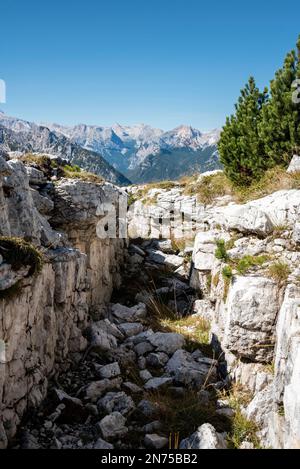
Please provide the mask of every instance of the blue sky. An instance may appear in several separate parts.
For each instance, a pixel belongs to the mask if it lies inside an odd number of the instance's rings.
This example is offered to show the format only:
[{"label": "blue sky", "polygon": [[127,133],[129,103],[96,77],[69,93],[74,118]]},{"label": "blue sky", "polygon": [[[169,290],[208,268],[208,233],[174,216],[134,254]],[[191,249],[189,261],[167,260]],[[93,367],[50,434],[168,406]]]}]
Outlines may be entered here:
[{"label": "blue sky", "polygon": [[1,4],[0,76],[7,83],[7,103],[1,105],[2,110],[9,114],[36,121],[52,121],[67,124],[86,123],[91,124],[110,125],[116,122],[127,124],[142,122],[167,130],[181,124],[189,124],[204,130],[222,126],[226,116],[232,111],[240,89],[252,73],[260,86],[266,85],[281,65],[286,52],[294,47],[300,28],[300,2],[288,0],[279,2],[259,0],[244,1],[156,0],[113,0],[57,1],[9,0]]}]

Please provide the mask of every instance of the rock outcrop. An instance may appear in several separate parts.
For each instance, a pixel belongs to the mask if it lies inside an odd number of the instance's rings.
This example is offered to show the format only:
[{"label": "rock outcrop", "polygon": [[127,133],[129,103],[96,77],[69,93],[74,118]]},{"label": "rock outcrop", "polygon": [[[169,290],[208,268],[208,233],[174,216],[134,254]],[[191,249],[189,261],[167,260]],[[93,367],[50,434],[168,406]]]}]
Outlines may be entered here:
[{"label": "rock outcrop", "polygon": [[[298,394],[296,390],[299,386],[299,355],[300,351],[299,332],[299,250],[297,238],[297,228],[300,217],[300,191],[296,190],[276,192],[269,196],[241,205],[229,205],[221,214],[218,209],[210,210],[211,222],[207,224],[207,230],[196,235],[193,256],[193,271],[191,277],[192,286],[199,288],[211,305],[211,336],[215,349],[224,356],[224,370],[232,380],[242,384],[253,394],[253,399],[245,409],[245,416],[256,423],[259,429],[258,433],[262,446],[277,448],[300,448],[299,420],[300,421]],[[229,246],[222,259],[216,257],[216,239],[221,239]],[[220,222],[216,231],[216,220]]]},{"label": "rock outcrop", "polygon": [[[300,191],[296,189],[279,191],[265,197],[242,204],[237,204],[227,196],[218,198],[209,205],[198,204],[196,196],[185,197],[181,188],[177,186],[169,189],[151,189],[130,207],[129,220],[129,231],[132,236],[154,236],[158,238],[185,238],[187,233],[195,235],[189,279],[191,285],[202,297],[194,303],[193,312],[211,323],[210,337],[218,359],[218,369],[222,371],[224,380],[242,385],[253,398],[242,410],[244,416],[256,423],[261,446],[277,448],[300,448],[300,420],[298,395],[300,366],[299,317],[300,298],[299,283],[299,261]],[[181,379],[181,363],[185,363],[188,378],[199,372],[191,358],[186,359],[183,351],[178,350],[166,366],[176,379]],[[298,172],[299,157],[295,156],[288,172]],[[223,242],[224,252],[216,254],[219,240]],[[158,241],[164,249],[168,249],[168,241]],[[182,213],[179,225],[173,214]],[[241,447],[250,448],[252,444],[245,440]],[[192,439],[198,442],[197,431]],[[190,440],[185,440],[185,444],[191,444]]]},{"label": "rock outcrop", "polygon": [[[0,341],[1,345],[0,380],[0,446],[4,448],[15,433],[24,413],[29,409],[34,409],[46,395],[48,378],[63,366],[67,356],[84,350],[88,344],[81,331],[88,326],[91,315],[99,315],[109,300],[114,287],[120,284],[120,271],[124,257],[124,239],[100,239],[96,233],[97,224],[105,215],[98,209],[109,203],[118,209],[119,189],[108,184],[95,184],[83,181],[62,179],[53,183],[34,165],[27,167],[19,160],[5,160],[0,158],[0,236],[23,238],[41,252],[44,259],[43,267],[37,275],[28,276],[28,265],[16,269],[0,255]],[[13,288],[18,290],[14,295]]]}]

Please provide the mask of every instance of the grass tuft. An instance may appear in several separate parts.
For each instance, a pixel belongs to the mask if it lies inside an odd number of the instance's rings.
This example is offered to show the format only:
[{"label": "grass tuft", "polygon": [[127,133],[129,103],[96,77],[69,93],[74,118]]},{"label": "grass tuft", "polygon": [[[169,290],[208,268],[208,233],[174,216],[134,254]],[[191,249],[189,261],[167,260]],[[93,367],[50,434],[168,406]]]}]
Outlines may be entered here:
[{"label": "grass tuft", "polygon": [[183,439],[191,435],[200,426],[205,423],[210,423],[215,427],[218,432],[231,432],[231,422],[229,418],[216,414],[216,409],[214,400],[205,405],[201,401],[196,391],[190,390],[186,390],[183,396],[177,397],[169,389],[159,391],[147,393],[145,398],[151,401],[156,407],[162,426],[161,433],[168,437],[170,434],[179,433],[179,440]]},{"label": "grass tuft", "polygon": [[279,284],[283,286],[286,282],[290,273],[290,269],[288,265],[281,261],[279,261],[269,266],[268,272],[271,278]]},{"label": "grass tuft", "polygon": [[242,408],[248,405],[251,401],[253,396],[248,390],[238,383],[234,383],[229,391],[221,391],[219,394],[219,398],[228,400],[228,404],[235,412],[235,413],[232,419],[232,428],[227,437],[229,449],[239,449],[243,441],[247,441],[253,443],[255,449],[261,448],[257,435],[258,427],[256,423],[247,419],[242,412]]},{"label": "grass tuft", "polygon": [[199,202],[207,205],[213,203],[216,198],[227,195],[232,193],[232,186],[227,178],[224,173],[218,173],[216,174],[204,177],[199,180],[199,174],[196,179],[195,175],[181,181],[184,188],[184,195],[196,195]]},{"label": "grass tuft", "polygon": [[30,266],[30,269],[28,275],[33,275],[37,274],[42,270],[43,264],[43,258],[41,253],[31,244],[25,241],[21,238],[11,237],[0,237],[0,253],[6,262],[11,265],[13,270],[18,270],[25,266]]}]

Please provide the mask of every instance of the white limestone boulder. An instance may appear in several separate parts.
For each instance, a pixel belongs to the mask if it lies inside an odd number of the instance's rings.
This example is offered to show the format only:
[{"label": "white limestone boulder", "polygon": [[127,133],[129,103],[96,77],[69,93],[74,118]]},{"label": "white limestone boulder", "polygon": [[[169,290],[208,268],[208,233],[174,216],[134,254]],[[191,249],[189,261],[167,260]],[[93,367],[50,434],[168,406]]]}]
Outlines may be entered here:
[{"label": "white limestone boulder", "polygon": [[300,172],[300,156],[299,156],[295,154],[292,159],[288,167],[287,172],[288,173],[295,173]]},{"label": "white limestone boulder", "polygon": [[212,425],[207,423],[200,426],[197,431],[187,438],[181,441],[179,449],[195,449],[199,450],[204,449],[226,449],[227,447],[225,436],[222,434],[218,433]]},{"label": "white limestone boulder", "polygon": [[237,356],[242,357],[259,362],[271,362],[273,355],[274,343],[275,323],[279,308],[279,293],[277,284],[265,277],[239,276],[234,279],[230,288],[226,304],[225,323],[225,328],[223,341],[224,347]]}]

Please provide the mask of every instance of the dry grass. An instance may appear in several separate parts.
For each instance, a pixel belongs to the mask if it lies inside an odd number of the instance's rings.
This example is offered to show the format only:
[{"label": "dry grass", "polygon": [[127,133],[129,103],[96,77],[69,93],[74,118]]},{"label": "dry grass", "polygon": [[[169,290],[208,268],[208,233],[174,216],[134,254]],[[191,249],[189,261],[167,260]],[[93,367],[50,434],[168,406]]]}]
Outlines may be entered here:
[{"label": "dry grass", "polygon": [[71,171],[67,169],[63,168],[64,176],[65,178],[72,179],[76,179],[97,184],[102,184],[105,180],[100,176],[93,173],[87,172],[83,170],[77,171]]},{"label": "dry grass", "polygon": [[231,195],[234,200],[238,203],[243,203],[263,197],[279,190],[300,189],[300,173],[288,174],[284,168],[278,166],[265,172],[264,176],[259,180],[247,187],[240,187],[234,186],[224,173],[219,173],[205,177],[198,181],[200,175],[183,178],[180,182],[186,195],[197,195],[199,202],[206,204],[210,204],[214,202],[216,198],[227,195]]},{"label": "dry grass", "polygon": [[186,339],[189,343],[191,341],[200,344],[209,344],[209,338],[210,324],[207,320],[195,315],[188,316],[178,319],[162,319],[161,323],[163,327],[170,331],[182,334]]},{"label": "dry grass", "polygon": [[41,253],[31,244],[25,241],[24,239],[15,237],[0,237],[0,253],[6,262],[11,265],[13,270],[18,270],[25,266],[30,266],[30,269],[28,275],[34,275],[40,272],[43,266],[43,258]]},{"label": "dry grass", "polygon": [[152,189],[156,189],[169,190],[178,186],[178,182],[167,180],[163,181],[153,182],[146,185],[144,190],[148,192],[148,191]]},{"label": "dry grass", "polygon": [[288,174],[284,168],[278,166],[265,172],[264,176],[260,180],[255,182],[250,186],[246,188],[239,188],[235,190],[235,197],[238,202],[245,202],[263,197],[279,190],[300,189],[300,173]]},{"label": "dry grass", "polygon": [[213,396],[211,402],[205,405],[201,401],[198,396],[196,391],[187,389],[182,397],[175,396],[169,389],[162,391],[150,392],[146,394],[145,398],[151,401],[157,409],[157,413],[162,424],[162,428],[161,433],[168,437],[172,434],[179,434],[180,440],[189,436],[200,426],[205,423],[210,423],[220,432],[231,432],[231,422],[229,418],[216,414],[216,408]]},{"label": "dry grass", "polygon": [[196,195],[199,202],[205,204],[209,204],[213,203],[216,198],[219,197],[232,194],[232,185],[227,178],[224,173],[219,173],[209,176],[203,177],[200,181],[194,176],[187,178],[181,183],[184,188],[184,195]]},{"label": "dry grass", "polygon": [[247,441],[252,443],[257,450],[260,446],[259,440],[257,436],[258,427],[255,422],[248,420],[243,414],[241,409],[249,404],[253,397],[251,393],[238,383],[232,385],[231,389],[228,391],[223,391],[219,393],[219,398],[227,400],[230,407],[235,410],[235,414],[232,419],[232,428],[227,437],[229,448],[238,449],[243,441]]},{"label": "dry grass", "polygon": [[21,156],[20,160],[25,164],[33,164],[42,167],[47,167],[51,166],[51,158],[50,160],[49,156],[40,154],[35,155],[35,154],[28,153],[23,156]]},{"label": "dry grass", "polygon": [[185,338],[186,342],[185,349],[192,352],[198,349],[207,356],[212,358],[216,358],[209,339],[210,325],[208,321],[196,315],[189,315],[182,317],[167,306],[162,299],[151,297],[147,305],[149,312],[148,321],[151,328],[157,331],[168,332],[173,332],[182,334]]},{"label": "dry grass", "polygon": [[85,181],[99,184],[104,182],[104,179],[100,176],[93,173],[82,170],[78,165],[74,164],[59,164],[56,159],[51,159],[49,156],[41,154],[34,154],[28,153],[19,159],[26,165],[32,165],[37,166],[44,172],[50,176],[53,170],[57,170],[59,178],[63,177],[71,179],[79,179]]},{"label": "dry grass", "polygon": [[285,284],[291,271],[290,270],[289,266],[285,263],[281,261],[279,261],[269,266],[268,273],[271,278],[278,283],[278,284],[283,285]]}]

